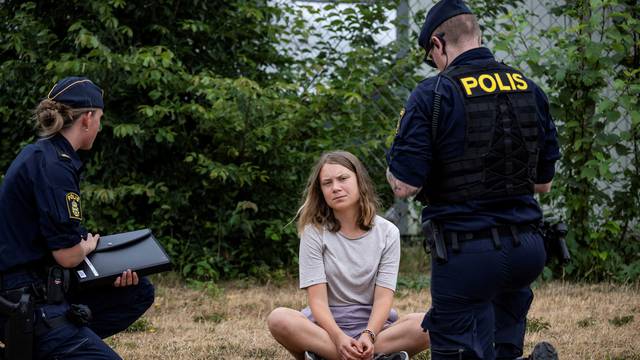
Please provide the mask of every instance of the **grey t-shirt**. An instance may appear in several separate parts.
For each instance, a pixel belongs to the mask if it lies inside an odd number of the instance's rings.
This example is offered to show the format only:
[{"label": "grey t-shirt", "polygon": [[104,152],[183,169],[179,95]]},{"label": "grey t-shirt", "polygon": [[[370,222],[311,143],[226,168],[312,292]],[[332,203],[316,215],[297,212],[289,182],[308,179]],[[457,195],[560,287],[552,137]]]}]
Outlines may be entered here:
[{"label": "grey t-shirt", "polygon": [[339,233],[333,233],[325,229],[318,229],[312,225],[306,226],[301,237],[299,259],[300,288],[304,289],[312,285],[323,283],[327,283],[328,297],[329,306],[356,304],[373,304],[375,284],[395,291],[400,257],[400,236],[399,231],[395,225],[380,216],[375,216],[374,225],[365,235],[355,239],[349,239]]}]

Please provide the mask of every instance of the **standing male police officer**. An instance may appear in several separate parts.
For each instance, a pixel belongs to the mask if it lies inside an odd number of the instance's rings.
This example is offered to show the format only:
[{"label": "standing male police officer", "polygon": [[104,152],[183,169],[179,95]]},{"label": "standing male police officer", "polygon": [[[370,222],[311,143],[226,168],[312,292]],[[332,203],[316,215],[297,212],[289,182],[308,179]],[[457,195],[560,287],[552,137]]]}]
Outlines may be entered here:
[{"label": "standing male police officer", "polygon": [[[32,349],[36,359],[121,359],[102,339],[125,329],[147,310],[154,300],[154,287],[149,281],[128,270],[118,277],[112,287],[95,289],[75,294],[66,292],[69,285],[64,268],[73,268],[83,261],[86,255],[95,250],[99,236],[88,233],[82,226],[83,215],[79,185],[83,165],[76,150],[90,150],[98,133],[104,107],[101,89],[87,78],[71,77],[59,81],[37,107],[35,116],[42,138],[23,149],[8,169],[0,188],[0,297],[14,303],[27,296],[31,298],[34,308],[23,313],[22,322],[13,325],[15,318],[0,315],[0,339],[6,344],[11,356],[27,360]],[[93,314],[92,320],[85,309],[74,304],[87,304]],[[23,323],[33,331],[21,331]],[[5,334],[4,327],[9,320],[9,333]],[[34,347],[23,346],[32,342]]]},{"label": "standing male police officer", "polygon": [[[526,315],[534,296],[529,286],[542,271],[545,261],[543,240],[534,227],[543,216],[533,193],[550,191],[555,161],[560,158],[556,130],[549,113],[548,100],[539,87],[516,70],[496,61],[490,50],[481,46],[481,34],[476,18],[462,0],[441,0],[429,11],[419,38],[419,45],[427,51],[426,62],[440,70],[439,76],[426,79],[417,86],[408,100],[392,146],[387,156],[388,165],[387,178],[397,197],[415,196],[428,206],[422,211],[423,225],[432,247],[432,306],[421,324],[430,333],[432,359],[515,359],[523,354]],[[539,343],[529,359],[557,359],[557,354],[549,343]]]}]

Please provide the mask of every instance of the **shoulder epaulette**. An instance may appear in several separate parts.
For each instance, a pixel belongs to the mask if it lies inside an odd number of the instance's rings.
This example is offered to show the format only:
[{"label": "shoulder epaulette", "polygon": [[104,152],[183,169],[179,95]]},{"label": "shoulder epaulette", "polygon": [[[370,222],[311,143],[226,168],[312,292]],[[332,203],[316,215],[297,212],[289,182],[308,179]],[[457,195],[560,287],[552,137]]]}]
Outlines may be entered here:
[{"label": "shoulder epaulette", "polygon": [[73,159],[69,155],[63,152],[59,151],[58,154],[60,159],[68,161],[70,161]]}]

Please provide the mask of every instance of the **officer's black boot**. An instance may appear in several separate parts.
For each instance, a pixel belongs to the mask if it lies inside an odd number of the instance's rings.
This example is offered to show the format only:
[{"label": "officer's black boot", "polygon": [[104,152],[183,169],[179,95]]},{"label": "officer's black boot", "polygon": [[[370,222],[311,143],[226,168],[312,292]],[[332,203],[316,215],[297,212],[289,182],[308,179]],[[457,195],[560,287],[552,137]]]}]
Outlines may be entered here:
[{"label": "officer's black boot", "polygon": [[549,342],[543,341],[536,344],[531,354],[525,359],[528,360],[559,360],[557,352],[553,346]]}]

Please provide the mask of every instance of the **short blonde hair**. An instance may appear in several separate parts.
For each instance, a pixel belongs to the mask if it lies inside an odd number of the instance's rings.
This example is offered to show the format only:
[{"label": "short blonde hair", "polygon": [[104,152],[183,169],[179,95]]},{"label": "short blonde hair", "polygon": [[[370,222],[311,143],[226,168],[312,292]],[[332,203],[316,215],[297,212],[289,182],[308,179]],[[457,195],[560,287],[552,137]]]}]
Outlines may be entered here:
[{"label": "short blonde hair", "polygon": [[356,156],[348,152],[339,150],[325,153],[320,157],[314,166],[308,179],[305,190],[303,194],[303,203],[298,210],[297,230],[301,234],[306,226],[311,224],[319,228],[326,227],[332,232],[339,232],[341,225],[334,215],[332,210],[325,201],[320,184],[320,173],[324,164],[335,164],[343,166],[351,171],[355,173],[359,192],[359,215],[357,219],[357,224],[362,230],[367,230],[371,229],[379,206],[379,201],[372,181],[366,169]]},{"label": "short blonde hair", "polygon": [[474,14],[460,14],[462,15],[455,16],[445,21],[435,29],[432,35],[444,33],[447,43],[455,46],[462,40],[473,38],[477,39],[479,45],[481,42],[482,33],[476,17]]}]

